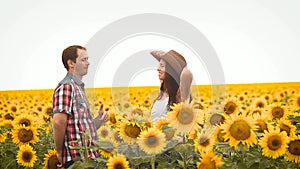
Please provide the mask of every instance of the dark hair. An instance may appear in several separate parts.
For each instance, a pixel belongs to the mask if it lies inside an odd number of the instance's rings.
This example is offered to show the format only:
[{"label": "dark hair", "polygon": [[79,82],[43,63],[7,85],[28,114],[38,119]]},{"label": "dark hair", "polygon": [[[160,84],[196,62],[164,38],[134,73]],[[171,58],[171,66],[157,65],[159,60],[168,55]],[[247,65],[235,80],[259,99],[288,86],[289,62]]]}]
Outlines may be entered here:
[{"label": "dark hair", "polygon": [[179,103],[180,101],[180,96],[178,96],[178,94],[180,95],[180,92],[178,92],[179,87],[180,83],[180,75],[176,73],[176,72],[168,63],[167,61],[166,63],[165,78],[161,84],[160,91],[160,93],[157,99],[160,99],[166,89],[169,95],[168,106],[169,110],[171,108],[169,107],[175,103]]},{"label": "dark hair", "polygon": [[86,48],[78,45],[72,45],[74,46],[70,46],[63,50],[62,57],[62,61],[64,66],[68,71],[69,69],[69,67],[67,62],[69,61],[67,60],[70,60],[76,63],[76,58],[78,57],[77,50],[78,49],[86,50]]}]

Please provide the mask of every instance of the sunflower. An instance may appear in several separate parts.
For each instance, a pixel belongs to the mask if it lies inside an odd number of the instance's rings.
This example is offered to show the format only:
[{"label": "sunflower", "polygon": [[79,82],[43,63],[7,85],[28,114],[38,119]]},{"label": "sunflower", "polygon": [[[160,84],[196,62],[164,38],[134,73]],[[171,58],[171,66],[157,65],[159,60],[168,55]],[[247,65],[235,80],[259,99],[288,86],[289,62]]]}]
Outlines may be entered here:
[{"label": "sunflower", "polygon": [[27,114],[22,114],[18,116],[14,119],[13,124],[13,126],[23,126],[28,127],[35,126],[35,118]]},{"label": "sunflower", "polygon": [[118,126],[121,119],[120,114],[117,110],[110,110],[109,113],[109,125],[112,126]]},{"label": "sunflower", "polygon": [[164,133],[166,137],[166,141],[168,141],[174,139],[176,135],[175,134],[175,129],[171,127],[169,127],[170,121],[166,119],[162,118],[158,120],[155,125],[156,129],[160,130]]},{"label": "sunflower", "polygon": [[172,110],[174,111],[168,112],[168,116],[170,120],[170,126],[171,126],[176,129],[177,132],[180,133],[187,133],[197,128],[198,124],[198,123],[203,124],[203,119],[200,115],[200,111],[192,108],[193,103],[189,104],[188,102],[182,102],[171,106]]},{"label": "sunflower", "polygon": [[132,122],[136,122],[140,123],[143,122],[147,122],[147,123],[152,121],[152,120],[151,116],[150,111],[143,107],[139,106],[136,106],[132,108],[128,111],[125,111],[126,117],[126,119]]},{"label": "sunflower", "polygon": [[262,108],[266,108],[267,104],[267,102],[265,98],[261,97],[257,98],[254,98],[254,101],[253,99],[251,105],[252,109],[260,108],[264,109]]},{"label": "sunflower", "polygon": [[251,117],[245,116],[245,114],[241,114],[243,115],[234,115],[227,119],[226,119],[225,123],[221,125],[221,129],[223,129],[225,133],[224,137],[226,140],[229,139],[229,145],[233,147],[237,148],[238,144],[241,143],[246,144],[248,147],[252,145],[257,143],[256,134],[255,136],[254,130],[256,129],[255,122]]},{"label": "sunflower", "polygon": [[290,120],[283,120],[283,119],[279,121],[277,125],[277,126],[280,130],[281,132],[284,131],[286,132],[288,137],[294,136],[296,133],[296,126],[292,125],[292,124]]},{"label": "sunflower", "polygon": [[215,140],[211,137],[211,135],[204,132],[199,133],[198,131],[197,136],[194,140],[194,143],[195,151],[199,150],[197,151],[202,152],[207,152],[211,150],[212,150],[214,143]]},{"label": "sunflower", "polygon": [[269,122],[269,116],[265,114],[259,115],[261,114],[255,113],[257,114],[252,114],[253,119],[255,120],[255,124],[257,127],[256,131],[259,133],[264,133],[265,130],[268,130],[268,124],[269,126],[268,120]]},{"label": "sunflower", "polygon": [[288,145],[289,139],[287,136],[286,132],[280,132],[280,129],[278,128],[274,128],[270,127],[269,130],[270,131],[265,131],[262,138],[259,140],[259,144],[262,148],[262,153],[264,156],[271,157],[274,159],[275,159],[282,155],[286,152]]},{"label": "sunflower", "polygon": [[242,94],[237,95],[237,100],[242,103],[244,103],[248,102],[248,98],[247,95],[244,94],[244,93],[240,93]]},{"label": "sunflower", "polygon": [[292,103],[290,103],[296,107],[296,109],[300,109],[300,94],[296,94],[292,97],[291,101],[292,99]]},{"label": "sunflower", "polygon": [[111,140],[112,138],[115,142],[120,143],[124,140],[122,139],[119,132],[115,130],[114,129],[112,133],[112,137]]},{"label": "sunflower", "polygon": [[142,132],[142,128],[138,123],[130,122],[126,121],[128,122],[123,122],[120,126],[119,130],[120,134],[122,137],[122,138],[126,143],[131,144],[135,143],[137,141],[138,135],[139,137],[141,130]]},{"label": "sunflower", "polygon": [[16,126],[15,127],[15,128],[12,135],[13,141],[16,144],[21,145],[25,144],[30,143],[34,144],[35,143],[39,140],[37,136],[37,132],[35,128],[33,127]]},{"label": "sunflower", "polygon": [[226,99],[227,100],[224,105],[223,109],[226,114],[228,115],[232,115],[236,114],[239,110],[239,104],[235,98],[233,97]]},{"label": "sunflower", "polygon": [[130,110],[130,115],[136,115],[143,116],[144,114],[145,109],[144,111],[143,108],[139,107],[133,107],[131,111]]},{"label": "sunflower", "polygon": [[166,119],[162,118],[161,118],[155,123],[155,127],[158,129],[162,129],[165,125],[166,126],[170,124],[170,121]]},{"label": "sunflower", "polygon": [[164,147],[165,147],[167,142],[166,141],[165,134],[161,131],[154,128],[149,128],[148,130],[144,130],[140,135],[137,142],[141,149],[148,154],[157,154],[163,151]]},{"label": "sunflower", "polygon": [[16,114],[19,109],[18,102],[19,101],[12,101],[14,102],[10,103],[9,108],[8,110],[14,114]]},{"label": "sunflower", "polygon": [[216,125],[221,125],[223,122],[224,124],[225,118],[221,113],[213,112],[215,113],[209,113],[208,117],[207,118],[207,122],[208,124],[206,125],[213,127],[218,126]]},{"label": "sunflower", "polygon": [[111,144],[112,147],[114,147],[114,149],[108,150],[101,149],[100,152],[101,155],[106,158],[109,158],[115,154],[116,154],[117,150],[118,143],[113,139],[107,138],[100,140],[108,143]]},{"label": "sunflower", "polygon": [[0,133],[0,143],[3,142],[5,142],[6,138],[7,138],[5,134]]},{"label": "sunflower", "polygon": [[36,160],[37,160],[36,153],[37,152],[33,151],[32,147],[27,144],[23,145],[22,146],[21,144],[20,149],[17,154],[17,162],[22,165],[26,167],[33,167]]},{"label": "sunflower", "polygon": [[270,105],[269,104],[268,111],[269,115],[271,119],[277,119],[275,120],[284,119],[288,116],[288,112],[285,106],[280,105],[275,103],[274,103]]},{"label": "sunflower", "polygon": [[204,153],[205,152],[201,152],[201,157],[203,158],[199,161],[201,162],[197,162],[197,169],[216,169],[222,166],[223,165],[222,158],[221,156],[216,156],[213,151],[211,151]]},{"label": "sunflower", "polygon": [[58,168],[57,165],[58,164],[59,164],[58,158],[57,157],[56,150],[48,150],[48,154],[45,154],[44,161],[44,165],[43,169],[54,169]]},{"label": "sunflower", "polygon": [[111,137],[112,133],[112,129],[108,126],[106,125],[102,125],[97,131],[98,134],[100,139],[102,140],[103,139]]},{"label": "sunflower", "polygon": [[288,147],[286,152],[287,156],[285,156],[285,160],[297,163],[300,163],[300,135],[293,137],[288,144]]},{"label": "sunflower", "polygon": [[52,116],[53,114],[53,109],[51,104],[49,103],[50,104],[46,104],[43,109],[43,114],[47,116]]},{"label": "sunflower", "polygon": [[4,120],[14,120],[15,116],[14,114],[10,112],[7,112],[4,114],[3,115]]},{"label": "sunflower", "polygon": [[266,109],[260,108],[250,108],[248,113],[246,114],[249,116],[255,116],[253,117],[262,116],[264,113],[265,115],[264,110]]},{"label": "sunflower", "polygon": [[213,138],[216,144],[217,143],[222,142],[226,142],[225,138],[224,137],[225,134],[223,129],[220,128],[220,126],[216,126],[215,130],[214,131]]},{"label": "sunflower", "polygon": [[257,126],[257,130],[255,130],[259,133],[265,133],[263,132],[268,130],[268,124],[264,119],[258,118],[260,119],[256,119],[255,125]]},{"label": "sunflower", "polygon": [[4,120],[1,122],[1,126],[3,126],[10,129],[13,129],[13,124],[12,120]]},{"label": "sunflower", "polygon": [[107,163],[108,169],[129,169],[129,162],[127,161],[125,156],[120,154],[117,154],[117,155],[110,157]]}]

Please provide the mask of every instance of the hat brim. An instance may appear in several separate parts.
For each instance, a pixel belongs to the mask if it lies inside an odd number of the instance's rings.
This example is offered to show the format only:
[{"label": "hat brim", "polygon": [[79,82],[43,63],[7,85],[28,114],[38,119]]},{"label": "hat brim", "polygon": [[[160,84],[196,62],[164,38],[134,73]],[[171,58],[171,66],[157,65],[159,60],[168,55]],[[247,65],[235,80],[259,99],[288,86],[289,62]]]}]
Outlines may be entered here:
[{"label": "hat brim", "polygon": [[153,57],[157,60],[160,61],[162,56],[166,54],[166,52],[157,50],[156,51],[152,51],[150,52]]}]

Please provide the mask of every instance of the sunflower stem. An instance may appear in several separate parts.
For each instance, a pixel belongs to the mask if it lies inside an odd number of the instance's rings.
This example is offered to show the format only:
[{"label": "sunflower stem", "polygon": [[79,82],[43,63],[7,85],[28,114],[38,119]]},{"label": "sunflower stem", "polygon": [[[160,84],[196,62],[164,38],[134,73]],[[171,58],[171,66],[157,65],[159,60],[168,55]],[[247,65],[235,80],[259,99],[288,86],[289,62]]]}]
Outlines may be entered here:
[{"label": "sunflower stem", "polygon": [[183,154],[183,166],[184,164],[183,168],[186,169],[187,169],[187,155],[185,151]]},{"label": "sunflower stem", "polygon": [[151,156],[151,162],[150,160],[151,164],[151,169],[155,169],[155,154],[152,158]]}]

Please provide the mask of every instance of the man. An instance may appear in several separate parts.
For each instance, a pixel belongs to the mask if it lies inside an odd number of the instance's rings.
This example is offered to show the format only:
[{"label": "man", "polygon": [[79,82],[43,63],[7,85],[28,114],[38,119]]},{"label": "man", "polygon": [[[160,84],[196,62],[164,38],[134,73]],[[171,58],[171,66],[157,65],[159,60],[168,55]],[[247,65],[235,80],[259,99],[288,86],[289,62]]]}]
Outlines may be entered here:
[{"label": "man", "polygon": [[[60,163],[59,167],[67,168],[74,163],[74,158],[82,158],[84,154],[80,154],[78,150],[73,150],[68,147],[77,145],[73,141],[77,141],[82,146],[85,144],[89,145],[94,145],[93,140],[98,140],[97,130],[101,125],[108,120],[108,115],[101,107],[98,115],[94,120],[91,113],[88,100],[85,93],[84,84],[82,81],[82,77],[87,74],[89,65],[87,50],[83,46],[73,45],[75,46],[70,46],[65,49],[62,54],[62,61],[68,72],[64,79],[59,83],[54,92],[52,100],[53,106],[53,137],[58,159]],[[97,158],[99,155],[97,151],[90,149],[88,151],[90,158]],[[83,134],[87,134],[86,130],[90,130],[90,139],[87,143],[83,143]]]}]

